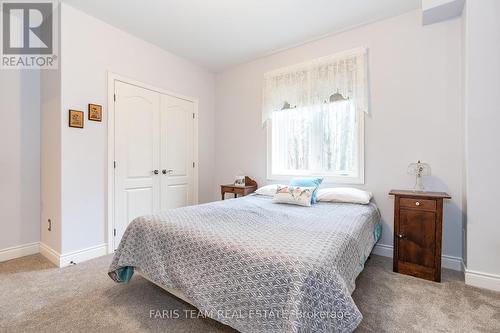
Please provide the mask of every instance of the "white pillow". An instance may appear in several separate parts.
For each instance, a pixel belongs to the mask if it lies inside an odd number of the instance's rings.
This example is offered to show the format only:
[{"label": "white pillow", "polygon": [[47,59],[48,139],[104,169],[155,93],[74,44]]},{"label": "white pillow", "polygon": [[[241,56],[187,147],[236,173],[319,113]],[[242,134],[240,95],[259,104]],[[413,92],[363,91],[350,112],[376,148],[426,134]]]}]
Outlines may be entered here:
[{"label": "white pillow", "polygon": [[311,206],[312,197],[314,190],[318,187],[310,187],[288,186],[278,186],[277,191],[273,198],[272,203],[281,203],[298,205],[303,206]]},{"label": "white pillow", "polygon": [[272,185],[268,185],[258,188],[255,192],[256,194],[268,196],[273,196],[276,194],[277,188],[278,186],[282,187],[287,185],[283,185],[273,184]]},{"label": "white pillow", "polygon": [[372,197],[372,193],[354,188],[320,188],[317,193],[317,201],[326,202],[341,202],[363,204],[368,204]]}]

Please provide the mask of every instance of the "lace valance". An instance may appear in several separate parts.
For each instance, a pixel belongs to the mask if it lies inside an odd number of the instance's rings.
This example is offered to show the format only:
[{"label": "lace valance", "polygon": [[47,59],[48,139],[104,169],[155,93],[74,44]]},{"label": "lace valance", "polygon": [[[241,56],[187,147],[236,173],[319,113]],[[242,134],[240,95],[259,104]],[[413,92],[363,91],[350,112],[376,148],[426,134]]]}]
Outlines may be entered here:
[{"label": "lace valance", "polygon": [[273,112],[291,108],[309,106],[317,104],[334,102],[340,99],[354,101],[356,109],[368,113],[367,53],[365,48],[359,48],[283,68],[264,74],[262,120],[263,124],[271,117]]}]

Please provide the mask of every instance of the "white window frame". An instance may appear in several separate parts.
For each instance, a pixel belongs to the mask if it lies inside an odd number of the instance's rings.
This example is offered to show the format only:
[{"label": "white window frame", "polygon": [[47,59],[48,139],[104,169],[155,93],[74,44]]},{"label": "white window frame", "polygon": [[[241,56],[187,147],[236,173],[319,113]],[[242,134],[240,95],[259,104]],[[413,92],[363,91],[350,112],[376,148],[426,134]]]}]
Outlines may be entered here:
[{"label": "white window frame", "polygon": [[365,163],[364,158],[365,154],[364,149],[365,144],[364,139],[364,132],[365,112],[356,110],[357,123],[358,127],[358,140],[359,144],[358,151],[358,176],[339,175],[335,175],[331,173],[325,173],[309,172],[301,170],[296,172],[290,172],[286,174],[273,174],[272,169],[272,119],[267,120],[266,126],[267,130],[267,180],[272,181],[284,181],[289,182],[294,177],[315,177],[319,176],[324,178],[323,183],[348,184],[360,185],[365,183]]}]

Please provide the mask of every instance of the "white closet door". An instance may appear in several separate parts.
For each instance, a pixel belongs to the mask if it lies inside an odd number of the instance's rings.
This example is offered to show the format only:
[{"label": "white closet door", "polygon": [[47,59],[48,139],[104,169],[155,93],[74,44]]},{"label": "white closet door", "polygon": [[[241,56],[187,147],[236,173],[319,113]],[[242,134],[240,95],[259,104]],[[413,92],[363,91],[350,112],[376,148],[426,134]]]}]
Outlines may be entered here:
[{"label": "white closet door", "polygon": [[161,175],[161,210],[180,207],[194,204],[194,113],[194,103],[178,98],[166,95],[161,95],[161,166],[162,170]]},{"label": "white closet door", "polygon": [[116,163],[115,176],[115,237],[114,246],[117,247],[128,224],[135,218],[142,215],[158,212],[160,208],[160,125],[160,94],[137,86],[115,81],[115,159]]}]

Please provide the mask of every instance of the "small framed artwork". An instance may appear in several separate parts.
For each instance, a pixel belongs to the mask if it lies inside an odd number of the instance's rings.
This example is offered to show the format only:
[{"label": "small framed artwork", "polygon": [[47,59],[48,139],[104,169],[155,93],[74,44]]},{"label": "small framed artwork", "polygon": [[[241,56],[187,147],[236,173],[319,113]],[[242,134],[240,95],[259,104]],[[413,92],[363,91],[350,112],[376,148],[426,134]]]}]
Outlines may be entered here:
[{"label": "small framed artwork", "polygon": [[102,120],[102,107],[101,105],[93,104],[88,104],[88,119],[92,121],[96,121],[101,122]]},{"label": "small framed artwork", "polygon": [[69,110],[69,127],[82,128],[84,127],[84,112],[82,111],[73,110]]}]

